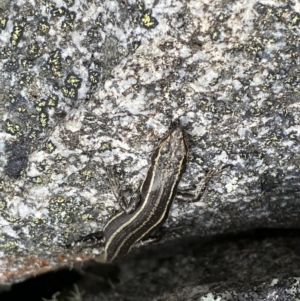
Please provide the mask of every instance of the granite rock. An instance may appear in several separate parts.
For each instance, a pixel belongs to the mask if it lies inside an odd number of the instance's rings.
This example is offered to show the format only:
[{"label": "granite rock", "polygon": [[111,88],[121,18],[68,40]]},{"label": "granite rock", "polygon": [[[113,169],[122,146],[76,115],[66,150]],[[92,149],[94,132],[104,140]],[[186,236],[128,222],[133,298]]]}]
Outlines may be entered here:
[{"label": "granite rock", "polygon": [[125,192],[135,191],[144,177],[152,151],[173,121],[179,118],[187,134],[190,152],[188,166],[181,182],[181,190],[195,186],[212,170],[220,170],[210,182],[201,200],[191,204],[175,201],[165,226],[163,241],[188,235],[211,235],[260,227],[297,228],[300,220],[299,199],[300,194],[299,115],[299,42],[300,7],[297,2],[259,1],[130,1],[19,0],[2,2],[0,13],[0,110],[1,117],[0,242],[0,283],[9,285],[43,272],[93,258],[102,251],[101,247],[68,247],[89,234],[103,229],[105,222],[119,210],[108,177],[116,178]]}]

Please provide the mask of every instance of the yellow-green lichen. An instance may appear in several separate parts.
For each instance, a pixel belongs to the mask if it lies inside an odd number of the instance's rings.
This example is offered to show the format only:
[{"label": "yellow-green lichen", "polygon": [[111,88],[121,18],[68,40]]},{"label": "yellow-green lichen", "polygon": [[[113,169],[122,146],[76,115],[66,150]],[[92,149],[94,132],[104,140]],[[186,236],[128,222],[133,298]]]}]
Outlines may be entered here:
[{"label": "yellow-green lichen", "polygon": [[69,8],[70,7],[74,5],[75,1],[76,0],[63,0],[66,4]]},{"label": "yellow-green lichen", "polygon": [[6,128],[6,130],[9,134],[16,135],[20,132],[21,128],[18,124],[14,123],[9,120],[6,120],[5,122]]},{"label": "yellow-green lichen", "polygon": [[103,26],[102,15],[100,12],[95,21],[95,23],[96,25],[100,27],[102,27]]},{"label": "yellow-green lichen", "polygon": [[28,72],[20,74],[19,83],[22,86],[27,85],[33,82],[34,76],[35,78],[35,73],[33,72]]},{"label": "yellow-green lichen", "polygon": [[133,52],[137,50],[140,46],[141,45],[141,41],[134,41],[131,46],[131,51]]},{"label": "yellow-green lichen", "polygon": [[145,5],[143,1],[140,1],[138,0],[136,3],[137,8],[140,12],[144,11],[145,7]]},{"label": "yellow-green lichen", "polygon": [[5,200],[1,199],[0,200],[0,211],[2,211],[6,208],[7,204],[6,204]]},{"label": "yellow-green lichen", "polygon": [[66,11],[67,10],[63,7],[59,7],[61,8],[55,8],[51,10],[51,16],[54,17],[60,17],[65,15]]},{"label": "yellow-green lichen", "polygon": [[75,89],[79,89],[81,85],[82,79],[77,76],[78,75],[73,74],[69,74],[66,79],[65,82],[66,85],[72,87],[77,88]]},{"label": "yellow-green lichen", "polygon": [[66,15],[66,19],[62,22],[62,24],[61,28],[65,30],[71,30],[73,29],[75,25],[76,13],[74,12],[70,12]]},{"label": "yellow-green lichen", "polygon": [[204,162],[203,158],[197,155],[190,155],[188,159],[190,160],[188,161],[194,162],[200,165],[202,165]]},{"label": "yellow-green lichen", "polygon": [[35,176],[37,177],[32,177],[30,178],[31,182],[37,184],[41,184],[42,182],[42,180],[40,176]]},{"label": "yellow-green lichen", "polygon": [[218,21],[220,22],[224,22],[229,19],[230,15],[227,13],[220,13],[220,14],[217,18]]},{"label": "yellow-green lichen", "polygon": [[36,43],[29,45],[28,50],[28,54],[31,56],[36,58],[37,57],[41,55],[41,49],[39,45],[37,44],[39,43]]},{"label": "yellow-green lichen", "polygon": [[100,76],[99,72],[95,71],[90,71],[89,73],[88,80],[93,84],[98,84],[100,80]]},{"label": "yellow-green lichen", "polygon": [[289,28],[299,25],[300,21],[300,14],[296,13],[294,13],[291,17],[291,19],[289,23],[288,22],[288,26]]},{"label": "yellow-green lichen", "polygon": [[3,31],[6,27],[8,19],[7,17],[0,17],[0,29],[3,29]]},{"label": "yellow-green lichen", "polygon": [[8,47],[5,47],[1,49],[0,52],[0,53],[3,58],[7,58],[11,56],[13,52],[12,53],[12,49]]},{"label": "yellow-green lichen", "polygon": [[0,249],[7,251],[7,250],[11,250],[16,248],[16,243],[11,241],[10,242],[6,242],[2,244],[0,244]]},{"label": "yellow-green lichen", "polygon": [[50,139],[45,145],[45,150],[49,153],[50,153],[54,152],[56,148],[55,146],[51,141]]},{"label": "yellow-green lichen", "polygon": [[23,113],[27,111],[26,107],[25,106],[21,106],[17,108],[17,110],[19,113]]},{"label": "yellow-green lichen", "polygon": [[21,64],[23,68],[32,68],[33,66],[32,61],[27,59],[21,59]]},{"label": "yellow-green lichen", "polygon": [[58,161],[62,160],[62,158],[61,154],[57,154],[55,159]]},{"label": "yellow-green lichen", "polygon": [[11,41],[12,46],[16,46],[19,42],[23,35],[24,30],[26,25],[26,20],[24,19],[20,20],[18,20],[13,22],[13,30],[10,39],[10,43]]},{"label": "yellow-green lichen", "polygon": [[110,143],[106,142],[105,142],[101,143],[101,144],[99,148],[99,151],[103,152],[104,151],[112,149],[111,148],[111,147]]},{"label": "yellow-green lichen", "polygon": [[91,170],[84,170],[83,169],[82,174],[84,177],[85,181],[89,180],[91,176],[92,172]]},{"label": "yellow-green lichen", "polygon": [[144,28],[149,29],[155,28],[158,24],[158,21],[151,15],[152,13],[153,12],[149,9],[148,9],[144,11],[140,19],[140,23]]},{"label": "yellow-green lichen", "polygon": [[43,19],[42,17],[38,25],[38,29],[42,32],[41,33],[45,34],[49,32],[50,28],[50,24],[48,23],[47,18],[43,17]]},{"label": "yellow-green lichen", "polygon": [[45,111],[41,111],[39,115],[39,121],[42,127],[45,128],[47,126],[48,122],[48,115]]},{"label": "yellow-green lichen", "polygon": [[84,221],[89,220],[93,220],[93,216],[90,214],[86,213],[81,215],[81,219]]},{"label": "yellow-green lichen", "polygon": [[20,220],[20,217],[12,215],[6,215],[4,218],[8,221],[13,223]]},{"label": "yellow-green lichen", "polygon": [[37,107],[35,107],[38,112],[40,112],[45,106],[46,108],[47,103],[48,102],[44,99],[43,99],[35,106]]},{"label": "yellow-green lichen", "polygon": [[74,27],[74,22],[72,21],[66,21],[66,20],[62,22],[61,28],[66,31],[71,31]]},{"label": "yellow-green lichen", "polygon": [[73,88],[74,87],[69,87],[65,86],[64,88],[63,86],[61,90],[64,96],[72,99],[76,99],[77,97],[77,89]]},{"label": "yellow-green lichen", "polygon": [[84,119],[87,121],[91,122],[96,120],[96,117],[93,115],[89,114],[85,114]]},{"label": "yellow-green lichen", "polygon": [[58,96],[57,96],[53,94],[47,99],[47,106],[52,107],[56,107],[58,102]]},{"label": "yellow-green lichen", "polygon": [[48,61],[47,62],[50,67],[50,69],[55,77],[61,77],[62,73],[62,68],[61,59],[62,61],[61,51],[59,50],[57,50],[50,54]]},{"label": "yellow-green lichen", "polygon": [[220,36],[220,31],[216,29],[210,34],[211,40],[215,41],[219,40]]},{"label": "yellow-green lichen", "polygon": [[45,159],[41,162],[40,163],[37,167],[38,170],[41,171],[45,171],[47,166],[47,162]]},{"label": "yellow-green lichen", "polygon": [[28,136],[28,138],[32,140],[37,138],[38,132],[37,130],[31,130]]}]

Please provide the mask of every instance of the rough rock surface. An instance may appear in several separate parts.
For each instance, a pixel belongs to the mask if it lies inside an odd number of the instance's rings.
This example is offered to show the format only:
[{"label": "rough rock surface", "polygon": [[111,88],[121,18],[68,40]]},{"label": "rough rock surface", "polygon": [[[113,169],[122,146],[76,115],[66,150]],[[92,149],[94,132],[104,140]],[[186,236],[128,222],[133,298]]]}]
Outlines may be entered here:
[{"label": "rough rock surface", "polygon": [[190,151],[189,163],[181,184],[182,188],[197,185],[206,172],[226,166],[211,180],[200,202],[189,204],[175,201],[165,226],[164,240],[187,235],[210,235],[259,227],[299,227],[300,167],[299,142],[300,137],[299,56],[299,43],[300,6],[299,2],[273,1],[143,1],[101,1],[59,0],[55,1],[14,0],[0,2],[0,107],[1,121],[0,162],[1,168],[0,191],[0,283],[11,284],[36,274],[90,258],[101,252],[101,248],[66,248],[71,244],[88,234],[103,229],[104,224],[119,209],[103,167],[103,161],[126,192],[138,187],[147,169],[151,152],[172,121],[179,117],[187,132]]}]

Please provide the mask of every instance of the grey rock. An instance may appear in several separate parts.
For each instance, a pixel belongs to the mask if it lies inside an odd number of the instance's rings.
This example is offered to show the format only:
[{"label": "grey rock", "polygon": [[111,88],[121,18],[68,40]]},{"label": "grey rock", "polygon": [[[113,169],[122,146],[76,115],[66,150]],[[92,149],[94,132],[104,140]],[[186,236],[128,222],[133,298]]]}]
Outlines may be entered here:
[{"label": "grey rock", "polygon": [[[181,183],[181,189],[196,186],[209,171],[222,169],[209,183],[200,202],[189,204],[175,200],[165,226],[164,241],[188,235],[200,235],[205,236],[260,227],[299,227],[300,214],[299,205],[299,61],[299,5],[250,1],[246,2],[170,1],[149,2],[117,1],[64,1],[65,5],[59,8],[53,1],[11,1],[0,14],[0,108],[1,120],[0,245],[0,283],[4,285],[15,283],[34,275],[92,258],[101,253],[101,247],[67,247],[88,234],[102,230],[107,220],[120,209],[107,179],[111,175],[120,182],[120,186],[127,192],[136,190],[144,177],[152,150],[174,120],[179,117],[188,135],[190,159]],[[103,161],[111,173],[105,173]]]}]

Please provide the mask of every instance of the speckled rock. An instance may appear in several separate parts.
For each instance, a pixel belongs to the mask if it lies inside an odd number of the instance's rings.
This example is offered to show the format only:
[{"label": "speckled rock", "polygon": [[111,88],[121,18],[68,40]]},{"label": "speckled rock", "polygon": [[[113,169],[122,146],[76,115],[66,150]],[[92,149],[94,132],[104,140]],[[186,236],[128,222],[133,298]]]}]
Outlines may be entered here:
[{"label": "speckled rock", "polygon": [[102,229],[105,223],[119,209],[102,162],[126,192],[138,188],[148,166],[151,152],[172,121],[179,117],[187,132],[190,151],[190,160],[180,188],[197,185],[209,170],[222,169],[210,182],[200,202],[189,204],[175,201],[166,224],[164,240],[188,234],[209,235],[258,227],[299,227],[300,212],[299,207],[300,188],[299,121],[299,42],[300,4],[275,1],[226,1],[222,2],[202,1],[79,1],[65,0],[49,1],[20,0],[8,2],[0,12],[0,98],[1,110],[0,249],[0,283],[10,284],[41,272],[93,257],[101,252],[101,247],[80,249],[67,247],[86,235]]}]

